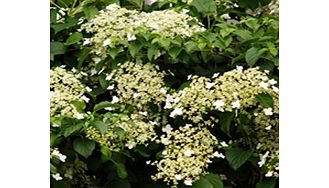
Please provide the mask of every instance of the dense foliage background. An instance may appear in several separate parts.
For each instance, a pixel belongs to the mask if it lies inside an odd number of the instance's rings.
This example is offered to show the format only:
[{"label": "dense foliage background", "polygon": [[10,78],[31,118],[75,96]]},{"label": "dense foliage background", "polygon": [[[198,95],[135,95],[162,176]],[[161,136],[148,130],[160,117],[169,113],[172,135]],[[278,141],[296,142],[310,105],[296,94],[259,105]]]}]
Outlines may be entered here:
[{"label": "dense foliage background", "polygon": [[262,0],[150,0],[146,1],[138,0],[121,1],[117,0],[53,0],[50,5],[50,13],[51,41],[50,45],[51,81],[50,85],[51,93],[51,137],[51,187],[114,187],[123,188],[134,187],[149,188],[153,187],[252,188],[271,188],[278,187],[279,170],[278,165],[278,70],[279,63],[278,42],[278,1]]}]

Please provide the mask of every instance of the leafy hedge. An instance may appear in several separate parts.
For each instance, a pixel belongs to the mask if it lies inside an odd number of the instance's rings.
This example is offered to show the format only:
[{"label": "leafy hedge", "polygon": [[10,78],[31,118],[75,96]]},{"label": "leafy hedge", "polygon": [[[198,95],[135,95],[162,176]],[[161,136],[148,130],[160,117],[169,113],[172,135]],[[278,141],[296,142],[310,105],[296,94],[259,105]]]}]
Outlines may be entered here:
[{"label": "leafy hedge", "polygon": [[51,118],[50,147],[50,165],[51,187],[114,187],[122,188],[137,187],[145,188],[158,187],[229,188],[278,188],[279,166],[278,134],[279,124],[278,77],[279,73],[278,32],[278,1],[262,0],[121,0],[51,0],[50,13],[51,42],[50,47],[50,114]]}]

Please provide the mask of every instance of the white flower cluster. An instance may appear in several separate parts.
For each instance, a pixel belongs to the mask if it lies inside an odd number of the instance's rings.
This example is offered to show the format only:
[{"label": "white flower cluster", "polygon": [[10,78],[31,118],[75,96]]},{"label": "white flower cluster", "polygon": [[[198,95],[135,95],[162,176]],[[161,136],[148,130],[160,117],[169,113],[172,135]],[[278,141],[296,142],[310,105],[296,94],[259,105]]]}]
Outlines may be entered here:
[{"label": "white flower cluster", "polygon": [[146,163],[157,167],[158,172],[150,177],[155,181],[161,179],[169,185],[170,183],[173,187],[177,187],[179,181],[183,182],[186,185],[191,186],[193,182],[197,180],[200,175],[204,174],[206,169],[212,158],[224,158],[225,156],[213,150],[214,146],[218,144],[217,139],[205,128],[197,127],[193,127],[189,123],[173,131],[170,125],[163,127],[162,131],[166,132],[157,142],[161,143],[166,146],[162,152],[163,158],[152,162],[148,162]]},{"label": "white flower cluster", "polygon": [[112,72],[113,79],[117,84],[116,91],[121,101],[135,106],[138,110],[143,111],[148,111],[147,103],[152,103],[160,106],[165,100],[166,89],[164,87],[165,85],[163,79],[165,75],[164,73],[159,71],[157,67],[149,63],[145,64],[129,62],[126,62],[117,69]]},{"label": "white flower cluster", "polygon": [[93,127],[90,127],[86,129],[87,138],[94,140],[102,145],[107,147],[113,151],[120,151],[123,147],[127,147],[129,149],[133,149],[137,144],[141,144],[147,146],[148,142],[156,139],[156,134],[154,130],[154,126],[152,122],[146,122],[139,120],[142,119],[140,114],[135,114],[131,115],[131,118],[122,114],[117,116],[118,120],[114,122],[112,121],[106,121],[109,120],[105,117],[103,121],[108,125],[107,131],[103,134],[97,129]]},{"label": "white flower cluster", "polygon": [[278,88],[273,85],[274,80],[269,80],[268,76],[263,72],[259,71],[258,68],[250,68],[246,70],[238,66],[237,69],[226,72],[221,76],[217,73],[210,79],[210,78],[195,76],[191,76],[191,82],[190,87],[187,87],[177,93],[173,94],[172,98],[177,100],[167,100],[168,106],[173,109],[171,117],[175,117],[176,115],[180,115],[185,119],[191,120],[195,123],[203,121],[202,115],[206,114],[211,109],[223,112],[246,108],[257,104],[255,97],[256,95],[263,92],[278,91]]},{"label": "white flower cluster", "polygon": [[70,103],[77,100],[82,100],[83,93],[85,92],[85,88],[83,84],[79,80],[82,76],[79,74],[75,74],[60,67],[56,67],[50,71],[50,114],[52,117],[61,116],[68,116],[72,117],[81,118],[81,114],[78,113],[75,107]]},{"label": "white flower cluster", "polygon": [[254,134],[256,135],[256,139],[254,141],[255,145],[257,144],[256,150],[258,151],[260,159],[258,163],[260,167],[266,166],[268,170],[267,177],[272,176],[277,177],[279,176],[278,169],[279,161],[278,163],[279,155],[279,101],[278,94],[274,92],[271,92],[274,103],[273,109],[271,108],[265,108],[259,107],[255,110],[254,115],[256,116],[254,120],[256,126],[253,130]]},{"label": "white flower cluster", "polygon": [[67,157],[59,152],[58,148],[54,148],[52,151],[52,152],[50,156],[52,159],[52,157],[56,157],[58,159],[63,162],[65,162],[65,161]]},{"label": "white flower cluster", "polygon": [[66,163],[66,164],[62,166],[62,170],[65,178],[66,178],[66,183],[67,183],[72,187],[91,188],[93,187],[92,184],[93,186],[92,182],[97,178],[95,176],[91,176],[87,174],[88,170],[88,168],[87,164],[82,161],[78,159],[75,159],[73,163]]},{"label": "white flower cluster", "polygon": [[[104,10],[100,11],[100,14],[88,22],[83,24],[81,28],[86,30],[87,33],[94,33],[92,37],[85,40],[84,45],[93,45],[92,53],[104,59],[107,55],[107,49],[123,45],[123,46],[127,46],[129,41],[136,40],[136,35],[146,33],[158,35],[160,37],[173,38],[178,35],[184,37],[189,37],[193,35],[193,33],[205,31],[204,29],[196,19],[183,13],[178,13],[173,10],[154,11],[149,13],[143,12],[139,12],[135,10],[128,10],[115,4],[111,4]],[[194,26],[189,24],[193,22],[197,23]]]}]

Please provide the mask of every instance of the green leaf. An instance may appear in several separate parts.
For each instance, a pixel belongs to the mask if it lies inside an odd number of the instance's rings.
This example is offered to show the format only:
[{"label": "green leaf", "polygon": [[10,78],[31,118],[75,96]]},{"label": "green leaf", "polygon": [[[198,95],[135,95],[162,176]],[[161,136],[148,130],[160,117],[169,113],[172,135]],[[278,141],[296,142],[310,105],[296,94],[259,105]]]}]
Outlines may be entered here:
[{"label": "green leaf", "polygon": [[83,11],[87,19],[90,19],[94,16],[98,14],[98,10],[95,5],[91,5],[93,6],[87,6],[83,8]]},{"label": "green leaf", "polygon": [[106,80],[106,76],[103,74],[99,76],[99,82],[101,86],[103,89],[107,89],[108,85],[109,87],[109,82],[110,81]]},{"label": "green leaf", "polygon": [[214,188],[214,187],[208,180],[203,177],[200,177],[200,179],[192,184],[191,188]]},{"label": "green leaf", "polygon": [[129,43],[128,47],[129,51],[133,58],[134,57],[135,57],[138,52],[142,49],[143,45],[140,41],[136,40],[134,41],[130,43]]},{"label": "green leaf", "polygon": [[100,150],[102,154],[101,157],[102,162],[105,162],[111,159],[112,155],[112,153],[109,149],[109,148],[103,146],[102,145]]},{"label": "green leaf", "polygon": [[233,39],[232,40],[232,36],[227,36],[229,37],[225,37],[224,40],[225,47],[228,47],[231,43]]},{"label": "green leaf", "polygon": [[145,0],[127,0],[136,6],[137,8],[141,8],[142,6],[142,2]]},{"label": "green leaf", "polygon": [[151,45],[148,49],[147,56],[149,61],[152,61],[157,49],[158,48],[154,45]]},{"label": "green leaf", "polygon": [[78,67],[79,69],[82,65],[84,61],[88,56],[90,51],[91,51],[91,48],[84,48],[83,50],[79,52],[77,60],[78,60]]},{"label": "green leaf", "polygon": [[230,129],[232,120],[234,116],[234,112],[224,112],[220,114],[219,123],[220,129],[225,133],[230,136]]},{"label": "green leaf", "polygon": [[198,11],[199,12],[203,13],[205,15],[215,15],[217,13],[216,9],[217,5],[216,7],[216,2],[213,0],[193,0],[193,3],[192,1],[191,6],[194,6]]},{"label": "green leaf", "polygon": [[50,45],[50,53],[52,56],[57,55],[64,54],[65,52],[65,47],[63,43],[59,42],[51,42]]},{"label": "green leaf", "polygon": [[238,3],[241,8],[249,8],[253,10],[257,8],[258,6],[258,0],[238,0]]},{"label": "green leaf", "polygon": [[76,138],[73,143],[73,147],[76,152],[80,154],[86,158],[88,158],[92,153],[95,148],[95,143],[94,141],[83,138]]},{"label": "green leaf", "polygon": [[270,94],[266,93],[262,93],[257,95],[256,94],[256,99],[261,105],[262,106],[266,108],[272,107],[273,109],[273,99]]},{"label": "green leaf", "polygon": [[210,42],[213,42],[216,38],[216,34],[214,33],[208,32],[210,33],[203,33],[203,35],[202,36]]},{"label": "green leaf", "polygon": [[73,106],[74,106],[79,113],[83,113],[85,108],[86,108],[86,105],[83,101],[77,100],[76,101],[72,101]]},{"label": "green leaf", "polygon": [[246,61],[250,67],[253,67],[255,63],[256,63],[259,58],[259,49],[255,47],[251,47],[251,48],[247,50],[245,58]]},{"label": "green leaf", "polygon": [[236,29],[235,34],[244,40],[241,41],[249,40],[253,38],[252,35],[253,34],[249,31],[247,30],[237,30]]},{"label": "green leaf", "polygon": [[248,19],[243,22],[248,26],[248,27],[254,31],[257,31],[260,26],[260,24],[258,24],[258,19],[254,18],[248,18]]},{"label": "green leaf", "polygon": [[194,51],[198,50],[198,43],[193,41],[189,41],[184,44],[186,51],[187,52],[189,53]]},{"label": "green leaf", "polygon": [[124,138],[125,134],[125,130],[119,127],[115,127],[113,130],[115,134],[119,137],[119,140],[122,140]]},{"label": "green leaf", "polygon": [[50,23],[56,23],[56,18],[57,16],[56,15],[57,13],[55,9],[51,9],[50,12]]},{"label": "green leaf", "polygon": [[274,188],[276,184],[276,179],[274,178],[267,178],[263,180],[263,181],[256,184],[256,188]]},{"label": "green leaf", "polygon": [[57,168],[52,164],[50,162],[50,171],[53,175],[54,174],[57,172]]},{"label": "green leaf", "polygon": [[94,112],[98,111],[107,107],[110,107],[114,105],[110,102],[108,101],[103,101],[95,105],[93,110]]},{"label": "green leaf", "polygon": [[107,124],[103,122],[98,120],[99,121],[95,121],[93,124],[100,132],[102,135],[106,133],[108,129],[108,125]]},{"label": "green leaf", "polygon": [[76,123],[72,121],[70,122],[72,123],[66,122],[64,121],[61,126],[61,130],[64,137],[68,137],[69,136],[75,132],[79,131],[83,126],[83,123]]},{"label": "green leaf", "polygon": [[115,58],[119,53],[123,51],[124,50],[120,47],[116,48],[110,48],[109,47],[108,52],[112,59],[116,59]]},{"label": "green leaf", "polygon": [[65,45],[69,45],[74,44],[78,42],[83,39],[83,35],[80,33],[76,32],[74,33],[66,40]]},{"label": "green leaf", "polygon": [[182,48],[180,47],[174,47],[170,49],[168,53],[169,53],[170,56],[174,59],[176,59],[179,54],[182,50]]},{"label": "green leaf", "polygon": [[203,177],[205,178],[212,184],[213,188],[221,188],[225,187],[223,185],[222,179],[221,181],[220,176],[215,174],[210,173],[208,174],[207,174]]},{"label": "green leaf", "polygon": [[236,170],[241,166],[252,156],[253,152],[254,151],[250,150],[245,151],[240,148],[229,148],[231,149],[227,150],[225,155],[229,163],[234,170]]},{"label": "green leaf", "polygon": [[122,163],[115,163],[116,167],[117,167],[116,169],[117,175],[118,173],[119,178],[124,179],[128,176],[128,174],[126,170],[125,165]]},{"label": "green leaf", "polygon": [[55,33],[56,34],[61,31],[65,29],[72,28],[70,27],[77,26],[78,20],[77,18],[68,18],[66,21],[66,23],[60,23],[52,25],[50,26],[54,29]]},{"label": "green leaf", "polygon": [[216,39],[214,43],[214,46],[218,48],[225,49],[226,47],[225,42],[221,39],[223,38],[218,38],[220,39]]}]

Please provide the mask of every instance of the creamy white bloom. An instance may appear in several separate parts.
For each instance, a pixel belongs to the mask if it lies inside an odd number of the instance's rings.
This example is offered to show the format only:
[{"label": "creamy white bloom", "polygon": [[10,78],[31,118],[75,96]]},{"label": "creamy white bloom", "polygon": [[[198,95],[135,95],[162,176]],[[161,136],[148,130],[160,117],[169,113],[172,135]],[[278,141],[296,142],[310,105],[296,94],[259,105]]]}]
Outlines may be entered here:
[{"label": "creamy white bloom", "polygon": [[137,112],[140,114],[144,116],[147,116],[148,112]]},{"label": "creamy white bloom", "polygon": [[146,3],[144,4],[151,5],[159,0],[145,0],[144,2]]},{"label": "creamy white bloom", "polygon": [[192,151],[194,150],[192,150],[188,148],[189,149],[187,149],[184,151],[184,155],[188,157],[191,157],[194,152]]},{"label": "creamy white bloom", "polygon": [[163,145],[168,145],[170,142],[169,138],[166,138],[162,137],[161,139],[161,143],[165,144]]},{"label": "creamy white bloom", "polygon": [[84,95],[80,98],[83,100],[87,103],[91,100],[90,99]]},{"label": "creamy white bloom", "polygon": [[188,75],[187,80],[190,80],[192,76],[193,75]]},{"label": "creamy white bloom", "polygon": [[222,100],[218,100],[214,102],[213,105],[215,108],[219,110],[219,109],[223,109],[222,108],[225,104]]},{"label": "creamy white bloom", "polygon": [[224,147],[228,147],[228,146],[225,141],[223,141],[219,143]]},{"label": "creamy white bloom", "polygon": [[113,109],[112,107],[106,107],[103,109],[110,111],[114,110]]},{"label": "creamy white bloom", "polygon": [[212,77],[213,78],[214,78],[218,77],[220,73],[214,73]]},{"label": "creamy white bloom", "polygon": [[127,149],[132,149],[133,148],[137,145],[136,144],[135,142],[129,142],[124,145],[127,147],[129,148]]},{"label": "creamy white bloom", "polygon": [[270,125],[266,127],[265,126],[265,130],[270,130],[272,126]]},{"label": "creamy white bloom", "polygon": [[59,127],[61,126],[55,123],[54,124],[53,122],[52,127]]},{"label": "creamy white bloom", "polygon": [[268,81],[269,84],[274,85],[278,82],[277,81],[273,79],[272,79]]},{"label": "creamy white bloom", "polygon": [[169,134],[173,129],[168,123],[166,126],[162,128],[162,131],[168,133]]},{"label": "creamy white bloom", "polygon": [[265,177],[272,177],[273,175],[273,171],[268,171],[265,175]]},{"label": "creamy white bloom", "polygon": [[78,119],[84,119],[84,115],[80,113],[78,113],[74,116]]},{"label": "creamy white bloom", "polygon": [[156,30],[159,29],[159,25],[153,22],[149,22],[151,23],[148,23],[148,26]]},{"label": "creamy white bloom", "polygon": [[225,156],[221,153],[220,153],[217,151],[216,150],[213,154],[213,156],[219,158],[223,158],[224,160]]},{"label": "creamy white bloom", "polygon": [[96,65],[97,64],[101,61],[101,58],[97,57],[93,57],[95,58],[92,58]]},{"label": "creamy white bloom", "polygon": [[184,182],[184,184],[188,186],[192,186],[192,180],[188,179],[187,178]]},{"label": "creamy white bloom", "polygon": [[57,181],[64,179],[59,175],[61,174],[57,173],[56,174],[52,174],[52,177]]},{"label": "creamy white bloom", "polygon": [[165,94],[167,93],[167,90],[163,88],[161,88],[160,91],[160,93]]},{"label": "creamy white bloom", "polygon": [[151,121],[148,122],[152,125],[157,125],[157,122]]},{"label": "creamy white bloom", "polygon": [[186,9],[182,9],[182,11],[185,15],[186,14],[191,10]]},{"label": "creamy white bloom", "polygon": [[149,165],[151,162],[151,160],[149,160],[145,162],[147,163],[145,164]]},{"label": "creamy white bloom", "polygon": [[277,93],[279,93],[279,88],[275,86],[272,86],[273,91]]},{"label": "creamy white bloom", "polygon": [[104,39],[103,46],[107,46],[111,44],[111,40],[110,39],[106,39],[105,41]]},{"label": "creamy white bloom", "polygon": [[269,84],[264,82],[260,82],[259,85],[261,88],[268,89]]},{"label": "creamy white bloom", "polygon": [[106,9],[111,11],[115,9],[115,8],[119,8],[120,7],[116,4],[115,3],[108,5],[106,8]]},{"label": "creamy white bloom", "polygon": [[215,87],[215,83],[206,83],[206,88],[209,89],[213,87],[214,85]]},{"label": "creamy white bloom", "polygon": [[106,75],[108,76],[104,79],[107,80],[108,80],[108,81],[112,79],[113,75],[112,72],[110,75]]},{"label": "creamy white bloom", "polygon": [[85,88],[87,92],[91,92],[93,90],[87,86],[86,88]]},{"label": "creamy white bloom", "polygon": [[85,38],[85,39],[82,45],[84,46],[90,43],[90,39],[89,38]]},{"label": "creamy white bloom", "polygon": [[209,158],[208,160],[207,158],[206,163],[212,163],[212,162]]},{"label": "creamy white bloom", "polygon": [[113,90],[115,86],[114,85],[113,83],[111,86],[110,84],[107,88],[107,90]]},{"label": "creamy white bloom", "polygon": [[162,153],[162,155],[167,155],[168,153],[165,149]]},{"label": "creamy white bloom", "polygon": [[176,174],[178,175],[175,175],[175,179],[178,180],[182,180],[183,178],[180,174]]},{"label": "creamy white bloom", "polygon": [[273,115],[273,111],[271,110],[274,110],[270,107],[268,108],[263,109],[265,115],[269,116]]},{"label": "creamy white bloom", "polygon": [[242,72],[243,70],[243,66],[236,66],[236,70]]},{"label": "creamy white bloom", "polygon": [[136,40],[136,36],[129,33],[127,35],[128,41],[132,41]]},{"label": "creamy white bloom", "polygon": [[133,96],[133,98],[137,98],[140,94],[141,93],[134,93]]},{"label": "creamy white bloom", "polygon": [[174,118],[174,117],[178,115],[182,115],[183,114],[183,110],[182,112],[183,108],[181,107],[177,107],[170,113],[170,117]]},{"label": "creamy white bloom", "polygon": [[232,103],[232,108],[240,108],[240,101],[238,100],[233,102]]},{"label": "creamy white bloom", "polygon": [[119,102],[119,98],[117,96],[113,96],[112,99],[112,103],[118,103]]}]

